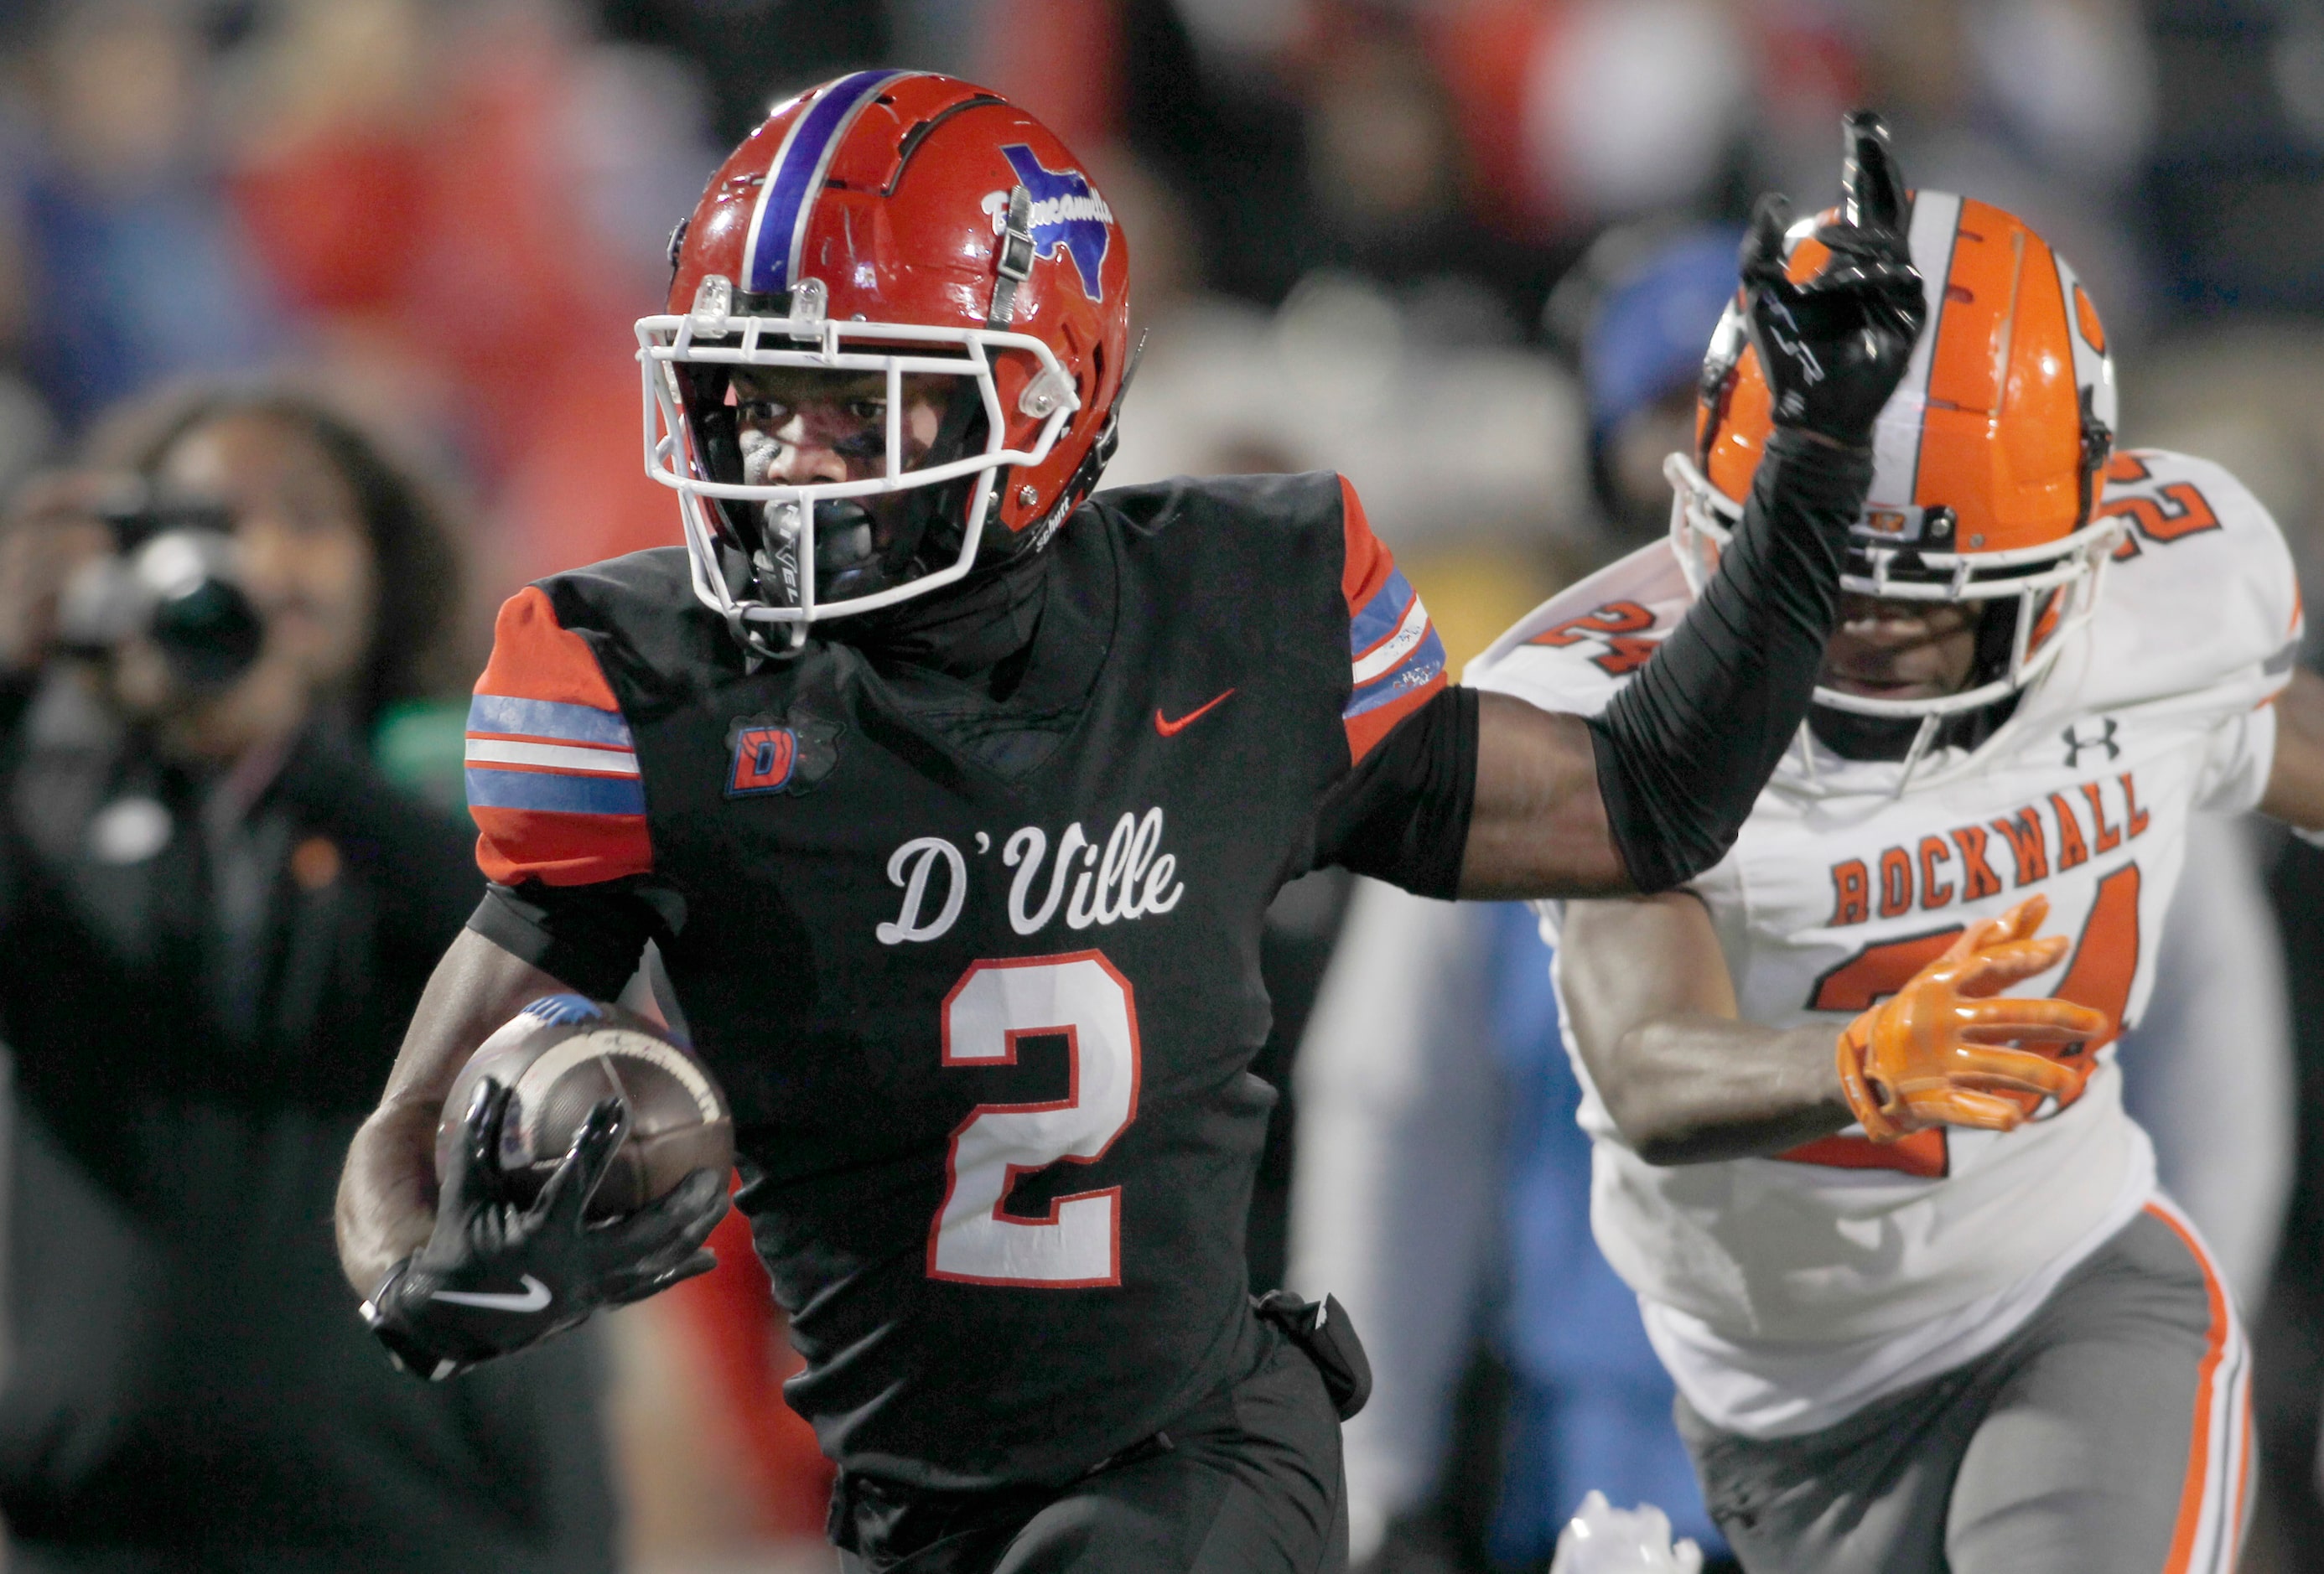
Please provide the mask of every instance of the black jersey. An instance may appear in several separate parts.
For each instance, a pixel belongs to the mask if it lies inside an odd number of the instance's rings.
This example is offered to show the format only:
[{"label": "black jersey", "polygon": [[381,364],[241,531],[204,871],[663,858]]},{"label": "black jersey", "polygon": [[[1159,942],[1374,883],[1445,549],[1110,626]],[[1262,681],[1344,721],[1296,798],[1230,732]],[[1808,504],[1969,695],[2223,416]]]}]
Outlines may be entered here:
[{"label": "black jersey", "polygon": [[1028,668],[1009,700],[826,640],[752,671],[720,620],[694,599],[682,551],[652,550],[541,582],[506,604],[469,723],[469,786],[484,868],[498,887],[473,925],[580,988],[609,989],[634,959],[648,914],[691,1035],[732,1100],[753,1233],[807,1367],[788,1390],[832,1456],[853,1469],[939,1489],[1065,1479],[1154,1431],[1251,1359],[1241,1231],[1272,1092],[1246,1070],[1268,1026],[1259,962],[1263,912],[1283,882],[1333,861],[1451,894],[1470,782],[1418,792],[1376,767],[1391,728],[1424,711],[1395,747],[1457,709],[1428,614],[1334,475],[1161,484],[1101,494],[1059,535]]}]

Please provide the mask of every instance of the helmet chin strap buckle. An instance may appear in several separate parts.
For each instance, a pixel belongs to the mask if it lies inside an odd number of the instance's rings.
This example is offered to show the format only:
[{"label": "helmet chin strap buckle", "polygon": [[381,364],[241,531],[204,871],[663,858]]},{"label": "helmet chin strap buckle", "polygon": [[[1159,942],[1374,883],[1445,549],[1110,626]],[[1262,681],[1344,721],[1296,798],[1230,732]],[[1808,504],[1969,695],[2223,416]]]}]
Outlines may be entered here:
[{"label": "helmet chin strap buckle", "polygon": [[2103,486],[2102,474],[2111,457],[2116,434],[2095,411],[2093,389],[2086,386],[2079,391],[2081,452],[2079,523],[2089,523]]},{"label": "helmet chin strap buckle", "polygon": [[1029,278],[1037,253],[1030,227],[1031,202],[1028,190],[1021,184],[1011,189],[1000,238],[996,244],[996,282],[985,326],[988,331],[1005,331],[1012,319],[1018,286]]}]

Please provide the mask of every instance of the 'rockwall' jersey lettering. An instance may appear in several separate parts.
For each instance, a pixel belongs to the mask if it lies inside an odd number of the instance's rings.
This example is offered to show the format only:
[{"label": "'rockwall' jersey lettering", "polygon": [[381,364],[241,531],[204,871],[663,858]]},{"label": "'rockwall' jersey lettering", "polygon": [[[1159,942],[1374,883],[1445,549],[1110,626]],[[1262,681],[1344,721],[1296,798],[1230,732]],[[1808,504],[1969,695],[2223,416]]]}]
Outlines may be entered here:
[{"label": "'rockwall' jersey lettering", "polygon": [[468,760],[481,864],[495,881],[561,900],[649,889],[671,922],[662,955],[696,1046],[731,1098],[754,1235],[807,1365],[788,1391],[833,1457],[853,1468],[938,1489],[1065,1479],[1149,1434],[1249,1360],[1242,1225],[1272,1091],[1245,1071],[1268,1025],[1259,965],[1262,914],[1284,881],[1346,851],[1316,844],[1319,806],[1392,730],[1446,688],[1443,645],[1342,482],[1328,475],[1161,485],[1102,493],[1058,536],[1028,671],[1008,703],[931,672],[881,667],[853,646],[815,640],[797,659],[747,666],[724,626],[692,598],[682,551],[651,551],[547,580],[508,603],[472,714]]},{"label": "'rockwall' jersey lettering", "polygon": [[[2289,678],[2301,625],[2292,568],[2276,526],[2250,494],[2216,465],[2144,450],[2115,460],[2103,506],[2132,525],[2101,588],[2098,614],[1986,744],[1927,760],[1901,793],[1897,764],[1846,761],[1804,739],[1785,759],[1727,858],[1690,887],[1706,901],[1747,1020],[1775,1026],[1846,1023],[1932,961],[1965,926],[2039,891],[2052,905],[2044,932],[2072,937],[2066,961],[2020,988],[2097,1007],[2118,1030],[2142,1012],[2191,812],[2248,810],[2262,795],[2273,750],[2273,698]],[[1624,1146],[1582,1067],[1582,1124],[1595,1140],[1593,1226],[1608,1259],[1643,1298],[1655,1342],[1691,1401],[1717,1424],[1754,1435],[1804,1431],[2000,1340],[2065,1271],[2140,1208],[2153,1186],[2152,1150],[2125,1111],[2109,1049],[2078,1101],[2006,1134],[1939,1128],[1882,1146],[1850,1130],[1776,1157],[1657,1168]],[[1668,545],[1656,543],[1593,576],[1537,611],[1470,668],[1468,681],[1564,710],[1600,710],[1683,610],[1687,594]]]}]

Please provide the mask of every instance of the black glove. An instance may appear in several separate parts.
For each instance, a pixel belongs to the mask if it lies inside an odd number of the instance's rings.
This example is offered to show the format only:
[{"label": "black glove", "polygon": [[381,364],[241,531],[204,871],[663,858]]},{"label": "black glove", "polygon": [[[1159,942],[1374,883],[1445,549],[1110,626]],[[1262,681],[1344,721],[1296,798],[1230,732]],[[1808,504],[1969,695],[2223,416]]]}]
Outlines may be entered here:
[{"label": "black glove", "polygon": [[1868,446],[1875,418],[1902,378],[1927,316],[1922,278],[1912,263],[1904,225],[1904,187],[1879,117],[1868,110],[1846,117],[1842,203],[1838,216],[1812,233],[1832,255],[1805,283],[1794,283],[1785,272],[1783,244],[1790,210],[1782,196],[1761,198],[1740,257],[1748,329],[1771,389],[1775,424],[1801,428],[1850,446]]},{"label": "black glove", "polygon": [[667,1195],[632,1215],[595,1226],[585,1222],[585,1210],[627,1131],[627,1109],[617,1097],[595,1106],[566,1156],[529,1207],[512,1201],[496,1156],[511,1091],[486,1078],[477,1088],[449,1158],[433,1235],[425,1247],[392,1267],[361,1312],[401,1370],[442,1380],[479,1362],[521,1349],[579,1323],[598,1307],[632,1302],[714,1267],[716,1258],[702,1245],[727,1210],[726,1175],[707,1168],[695,1172]]}]

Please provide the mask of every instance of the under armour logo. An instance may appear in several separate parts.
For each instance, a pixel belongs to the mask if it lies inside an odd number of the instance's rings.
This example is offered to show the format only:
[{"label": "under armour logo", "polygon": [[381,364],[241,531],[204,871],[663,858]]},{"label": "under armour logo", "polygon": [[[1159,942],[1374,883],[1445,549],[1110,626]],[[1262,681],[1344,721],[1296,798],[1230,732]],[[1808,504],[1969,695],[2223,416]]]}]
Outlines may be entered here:
[{"label": "under armour logo", "polygon": [[2102,720],[2102,729],[2095,738],[2084,739],[2079,736],[2081,723],[2071,724],[2062,732],[2061,739],[2067,748],[2066,769],[2077,768],[2080,753],[2086,750],[2104,749],[2108,762],[2119,757],[2120,748],[2115,741],[2118,724],[2115,718],[2107,717]]},{"label": "under armour logo", "polygon": [[[1052,171],[1042,165],[1028,145],[1012,144],[1001,149],[1031,198],[1029,225],[1037,255],[1054,260],[1061,248],[1070,256],[1084,294],[1093,301],[1102,300],[1101,270],[1111,245],[1112,217],[1109,207],[1079,170]],[[996,234],[1000,227],[1000,215],[996,213]]]}]

